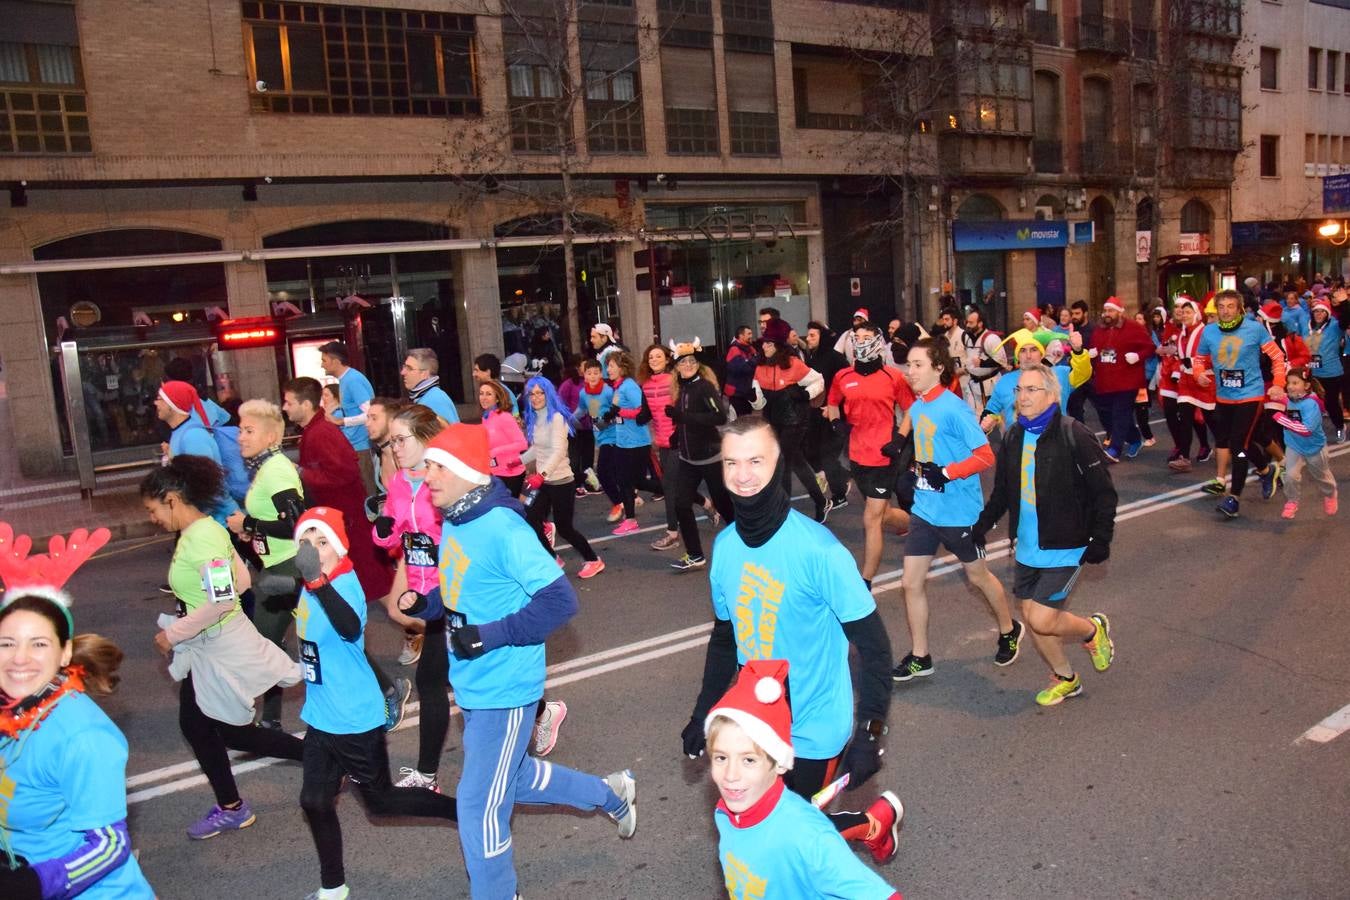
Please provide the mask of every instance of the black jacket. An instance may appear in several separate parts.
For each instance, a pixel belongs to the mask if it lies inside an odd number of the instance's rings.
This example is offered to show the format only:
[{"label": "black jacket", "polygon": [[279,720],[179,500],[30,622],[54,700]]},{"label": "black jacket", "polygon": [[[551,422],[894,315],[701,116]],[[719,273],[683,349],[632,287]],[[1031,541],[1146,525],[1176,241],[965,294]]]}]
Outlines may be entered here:
[{"label": "black jacket", "polygon": [[[1069,549],[1086,546],[1090,541],[1109,544],[1113,536],[1117,494],[1096,438],[1080,423],[1057,412],[1036,444],[1035,471],[1039,544],[1042,549]],[[975,526],[976,533],[987,533],[1007,512],[1009,516],[1009,536],[1016,540],[1020,507],[1021,477],[1024,428],[1015,424],[1005,435],[996,466],[994,488]],[[1068,427],[1074,430],[1072,445],[1065,431]]]},{"label": "black jacket", "polygon": [[813,351],[808,350],[803,352],[803,359],[809,367],[820,373],[824,381],[824,389],[822,393],[822,398],[827,397],[835,376],[840,370],[847,368],[849,364],[845,356],[823,340],[817,350]]},{"label": "black jacket", "polygon": [[727,422],[726,404],[716,388],[704,378],[698,377],[689,381],[678,378],[678,396],[673,404],[677,410],[672,446],[676,449],[680,458],[693,462],[702,462],[719,457],[721,440],[717,428]]}]

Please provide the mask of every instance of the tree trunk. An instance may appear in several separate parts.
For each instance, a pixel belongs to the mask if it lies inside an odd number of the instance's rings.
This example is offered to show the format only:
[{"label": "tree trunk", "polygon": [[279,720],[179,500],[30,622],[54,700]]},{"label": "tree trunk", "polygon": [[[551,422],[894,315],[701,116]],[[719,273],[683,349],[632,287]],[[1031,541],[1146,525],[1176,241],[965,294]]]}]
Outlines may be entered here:
[{"label": "tree trunk", "polygon": [[[565,275],[565,294],[566,310],[565,325],[567,345],[571,353],[578,354],[582,352],[582,339],[580,331],[574,241],[574,222],[573,217],[574,199],[571,174],[565,163],[560,173],[563,189],[563,208],[561,217]],[[562,158],[566,162],[568,157],[564,154]]]}]

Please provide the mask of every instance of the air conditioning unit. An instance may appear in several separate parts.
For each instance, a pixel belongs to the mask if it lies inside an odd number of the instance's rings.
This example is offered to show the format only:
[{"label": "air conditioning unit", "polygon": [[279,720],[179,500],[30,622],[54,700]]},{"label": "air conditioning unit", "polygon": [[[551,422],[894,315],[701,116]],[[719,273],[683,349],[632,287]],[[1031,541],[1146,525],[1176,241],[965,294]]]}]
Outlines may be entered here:
[{"label": "air conditioning unit", "polygon": [[1034,218],[1039,221],[1046,221],[1055,219],[1055,211],[1053,206],[1045,205],[1039,205],[1034,208]]}]

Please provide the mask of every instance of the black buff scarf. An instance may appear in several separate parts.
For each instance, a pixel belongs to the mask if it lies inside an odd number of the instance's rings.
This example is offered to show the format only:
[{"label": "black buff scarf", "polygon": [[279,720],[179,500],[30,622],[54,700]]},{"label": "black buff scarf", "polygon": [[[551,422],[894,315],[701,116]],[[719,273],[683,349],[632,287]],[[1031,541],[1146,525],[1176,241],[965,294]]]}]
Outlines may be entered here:
[{"label": "black buff scarf", "polygon": [[784,522],[790,510],[790,499],[783,486],[784,458],[780,455],[774,474],[767,485],[753,496],[743,497],[729,491],[735,514],[734,527],[746,545],[753,548],[760,547],[771,539]]}]

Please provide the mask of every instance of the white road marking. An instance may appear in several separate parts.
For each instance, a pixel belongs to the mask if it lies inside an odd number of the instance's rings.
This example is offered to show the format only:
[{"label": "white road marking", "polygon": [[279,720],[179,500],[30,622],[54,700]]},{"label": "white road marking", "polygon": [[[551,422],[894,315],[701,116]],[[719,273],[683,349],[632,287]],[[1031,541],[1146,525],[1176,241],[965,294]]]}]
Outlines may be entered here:
[{"label": "white road marking", "polygon": [[1294,743],[1300,743],[1304,742],[1327,743],[1333,740],[1350,729],[1350,704],[1347,704],[1304,732]]}]

